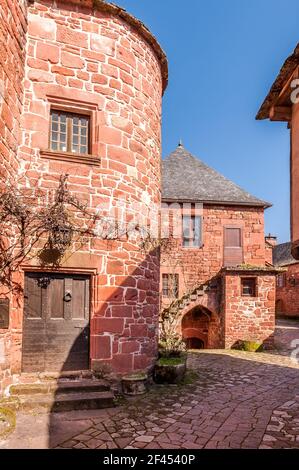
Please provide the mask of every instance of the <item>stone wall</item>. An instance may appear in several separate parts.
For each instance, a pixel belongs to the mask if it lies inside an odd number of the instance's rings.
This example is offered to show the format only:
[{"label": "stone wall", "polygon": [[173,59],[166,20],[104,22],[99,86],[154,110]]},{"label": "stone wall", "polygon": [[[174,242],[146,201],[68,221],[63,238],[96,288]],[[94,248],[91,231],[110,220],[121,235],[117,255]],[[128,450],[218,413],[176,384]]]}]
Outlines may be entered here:
[{"label": "stone wall", "polygon": [[[222,309],[225,320],[225,347],[230,348],[240,341],[251,341],[263,343],[267,347],[273,346],[273,336],[275,328],[275,274],[268,272],[242,273],[226,273],[223,277],[223,304]],[[252,277],[253,275],[257,280],[257,292],[255,298],[242,296],[241,287],[241,281],[242,277]]]},{"label": "stone wall", "polygon": [[[26,2],[22,0],[18,1],[10,0],[2,0],[0,6],[0,47],[1,51],[0,56],[0,175],[1,179],[0,184],[12,178],[18,173],[18,166],[17,152],[20,135],[19,131],[22,107],[26,36],[27,25],[26,14]],[[0,394],[11,381],[15,350],[14,346],[18,341],[14,327],[13,317],[14,315],[14,305],[11,301],[10,309],[11,315],[9,329],[0,329]],[[12,297],[0,288],[0,297]]]},{"label": "stone wall", "polygon": [[[21,141],[18,153],[23,175],[20,187],[37,188],[42,199],[50,198],[62,174],[68,174],[68,189],[91,210],[101,209],[104,215],[109,215],[112,207],[127,206],[123,220],[128,223],[141,214],[144,221],[149,222],[149,208],[153,205],[156,209],[160,206],[161,160],[161,98],[167,82],[167,62],[163,52],[153,36],[141,23],[122,10],[98,0],[96,8],[91,1],[74,0],[59,2],[31,2],[28,11],[28,30],[26,54],[24,106],[21,123]],[[157,352],[159,301],[159,257],[156,251],[144,253],[136,240],[124,236],[121,241],[92,238],[83,246],[77,245],[75,253],[68,253],[61,267],[61,271],[91,274],[91,366],[106,363],[119,373],[151,367]],[[89,113],[91,121],[91,153],[86,158],[49,151],[49,138],[50,112],[52,108],[73,112]],[[14,298],[16,308],[13,327],[15,334],[10,346],[14,353],[11,364],[15,372],[21,372],[23,300]],[[38,260],[33,260],[24,264],[23,269],[41,270]],[[151,214],[152,221],[158,222],[158,210]]]},{"label": "stone wall", "polygon": [[[203,223],[202,227],[203,243],[202,247],[198,248],[184,248],[182,245],[182,238],[176,239],[172,239],[170,244],[166,249],[162,251],[161,262],[161,273],[179,274],[179,293],[181,297],[187,291],[196,287],[209,280],[218,273],[223,266],[224,242],[224,228],[226,225],[239,227],[243,228],[243,241],[244,263],[254,265],[261,266],[265,265],[264,213],[262,208],[241,207],[214,205],[204,205],[203,212]],[[167,305],[167,299],[164,299],[164,304]],[[180,210],[177,208],[175,214]],[[173,219],[170,217],[171,225]],[[173,216],[177,219],[177,215]]]},{"label": "stone wall", "polygon": [[[179,297],[204,285],[204,292],[199,295],[191,295],[186,307],[179,312],[180,318],[181,332],[183,337],[197,337],[203,341],[206,348],[230,348],[236,341],[247,339],[271,342],[275,325],[274,321],[275,307],[275,273],[258,275],[258,293],[256,298],[246,298],[241,296],[241,282],[242,272],[231,276],[222,274],[224,251],[224,226],[242,227],[244,264],[259,267],[265,269],[266,262],[272,262],[272,245],[265,241],[264,232],[264,210],[258,208],[208,205],[204,205],[202,212],[202,246],[198,248],[183,248],[182,243],[182,238],[172,239],[170,244],[162,252],[161,273],[179,274]],[[167,307],[173,299],[162,297],[162,308]],[[198,314],[195,321],[193,314],[202,310],[207,311],[210,318]],[[176,209],[171,220],[181,220],[177,215],[181,209]]]},{"label": "stone wall", "polygon": [[283,287],[277,286],[276,291],[276,310],[277,314],[286,316],[295,317],[299,318],[299,264],[297,263],[289,266],[287,271],[284,275],[283,273],[284,279]]}]

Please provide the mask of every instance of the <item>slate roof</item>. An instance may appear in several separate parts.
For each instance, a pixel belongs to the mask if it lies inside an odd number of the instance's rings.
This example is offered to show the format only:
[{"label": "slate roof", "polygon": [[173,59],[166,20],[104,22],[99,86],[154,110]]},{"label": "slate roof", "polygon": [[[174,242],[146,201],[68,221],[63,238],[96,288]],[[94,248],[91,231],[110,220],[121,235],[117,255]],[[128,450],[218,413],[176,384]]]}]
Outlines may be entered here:
[{"label": "slate roof", "polygon": [[291,242],[286,243],[280,244],[274,247],[273,252],[273,263],[274,265],[279,267],[286,266],[298,263],[298,262],[299,261],[294,259],[291,253]]},{"label": "slate roof", "polygon": [[170,154],[162,163],[162,200],[169,201],[219,203],[225,204],[257,206],[266,208],[272,205],[255,197],[250,194],[195,157],[180,144],[175,151]]}]

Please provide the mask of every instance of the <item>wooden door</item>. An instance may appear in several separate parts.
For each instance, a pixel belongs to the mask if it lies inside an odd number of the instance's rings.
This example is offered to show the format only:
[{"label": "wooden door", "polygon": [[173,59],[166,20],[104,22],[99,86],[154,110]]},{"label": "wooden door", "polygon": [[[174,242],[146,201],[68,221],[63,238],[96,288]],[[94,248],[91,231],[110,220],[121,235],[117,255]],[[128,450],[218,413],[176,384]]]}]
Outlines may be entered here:
[{"label": "wooden door", "polygon": [[72,371],[89,369],[89,306],[90,302],[89,298],[90,280],[88,276],[59,274],[53,273],[28,273],[25,277],[25,292],[22,354],[22,372],[63,371]]},{"label": "wooden door", "polygon": [[225,227],[224,230],[224,263],[223,263],[225,267],[230,267],[237,266],[243,264],[244,257],[243,254],[243,233],[242,228],[238,227]]}]

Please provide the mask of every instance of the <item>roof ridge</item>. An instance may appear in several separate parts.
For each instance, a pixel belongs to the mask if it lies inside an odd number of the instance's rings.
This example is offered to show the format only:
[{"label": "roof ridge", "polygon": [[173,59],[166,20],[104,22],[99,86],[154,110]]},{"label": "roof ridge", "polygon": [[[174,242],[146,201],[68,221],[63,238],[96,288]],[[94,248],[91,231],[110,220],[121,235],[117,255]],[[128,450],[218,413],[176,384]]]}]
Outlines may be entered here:
[{"label": "roof ridge", "polygon": [[[185,185],[184,178],[181,179],[185,169],[185,178],[195,176],[188,171],[188,166],[178,169],[175,162],[181,163],[185,157],[191,160],[196,166],[193,173],[198,170],[197,180],[193,182],[195,186],[194,193],[198,187],[198,182],[200,181],[202,190],[204,191],[204,180],[210,180],[210,187],[205,188],[206,195],[211,202],[220,202],[244,204],[249,204],[262,206],[266,208],[271,206],[271,204],[253,195],[247,190],[224,175],[193,154],[183,146],[179,145],[176,149],[163,159],[162,163],[164,167],[163,170],[163,178],[164,188],[169,189],[172,185],[171,193],[180,193],[180,187]],[[222,183],[222,191],[228,193],[227,186],[232,194],[232,199],[226,198],[222,200],[220,194],[215,198],[211,197],[212,190],[217,193],[217,183],[220,189]],[[185,200],[194,199],[190,192],[186,187],[184,193],[188,193],[190,197],[185,197]],[[170,199],[184,200],[180,196],[169,198]],[[176,177],[176,182],[173,187],[171,180]],[[239,199],[243,199],[237,201],[236,191],[239,193]],[[168,178],[167,172],[171,172],[171,178]],[[203,193],[201,198],[196,200],[205,199]],[[167,197],[167,190],[166,189],[166,197],[163,190],[165,200]],[[205,173],[199,175],[200,170]],[[211,180],[214,176],[215,180]]]}]

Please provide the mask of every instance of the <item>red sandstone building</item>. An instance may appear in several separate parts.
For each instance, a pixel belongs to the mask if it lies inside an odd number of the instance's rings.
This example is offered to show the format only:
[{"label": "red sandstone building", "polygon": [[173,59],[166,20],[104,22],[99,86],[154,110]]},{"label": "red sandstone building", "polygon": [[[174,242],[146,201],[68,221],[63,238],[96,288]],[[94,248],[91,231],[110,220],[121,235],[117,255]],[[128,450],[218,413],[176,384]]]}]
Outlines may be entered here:
[{"label": "red sandstone building", "polygon": [[[20,189],[37,187],[45,201],[56,187],[61,174],[69,174],[69,190],[94,210],[100,205],[115,206],[124,199],[131,207],[138,201],[140,211],[144,213],[149,205],[161,207],[161,99],[168,80],[167,60],[159,44],[143,24],[120,8],[100,0],[28,1],[5,0],[1,5],[1,56],[0,167],[2,182],[6,179],[17,181]],[[146,254],[134,240],[103,240],[95,237],[66,256],[56,270],[44,269],[36,256],[24,261],[17,275],[24,289],[24,295],[6,295],[1,291],[0,314],[0,391],[19,378],[19,374],[89,369],[108,364],[117,374],[151,368],[157,355],[160,299],[160,258],[156,249]],[[269,251],[264,242],[264,210],[268,204],[253,197],[195,159],[180,146],[164,163],[163,199],[166,204],[177,203],[176,213],[181,221],[179,238],[170,237],[171,254],[163,251],[161,263],[163,294],[168,296],[169,276],[175,275],[181,322],[180,331],[189,344],[204,347],[232,347],[237,341],[249,339],[269,344],[274,330],[275,300],[275,269],[267,266]],[[182,203],[192,203],[188,213],[181,213]],[[204,204],[198,214],[196,203]],[[158,223],[158,213],[153,222]]]},{"label": "red sandstone building", "polygon": [[[240,341],[249,340],[260,342],[267,346],[272,343],[275,321],[275,268],[271,267],[271,259],[272,249],[271,240],[265,240],[264,231],[264,210],[270,205],[254,197],[215,171],[193,156],[181,144],[163,163],[163,188],[162,193],[163,207],[170,209],[171,243],[162,252],[161,265],[162,307],[180,310],[178,329],[190,348],[230,348]],[[175,231],[182,236],[174,236]]]},{"label": "red sandstone building", "polygon": [[[69,189],[92,208],[122,200],[129,202],[146,200],[148,204],[160,205],[161,169],[161,98],[167,84],[167,59],[157,41],[143,24],[120,8],[102,1],[81,0],[55,1],[20,1],[8,0],[1,3],[1,123],[0,161],[1,175],[14,178],[22,171],[26,172],[21,184],[30,189],[38,185],[45,197],[56,186],[61,174],[69,174]],[[98,364],[109,364],[117,373],[149,368],[157,355],[159,301],[159,258],[156,252],[145,255],[134,241],[114,240],[108,243],[92,238],[86,247],[70,254],[55,272],[44,272],[36,258],[21,265],[20,277],[25,290],[25,298],[10,297],[9,304],[1,303],[3,316],[9,309],[9,322],[0,326],[1,352],[0,383],[3,388],[11,382],[11,377],[22,372],[41,372],[47,370],[87,369]]]},{"label": "red sandstone building", "polygon": [[299,259],[299,187],[298,183],[299,179],[299,88],[299,46],[298,44],[292,55],[287,58],[280,71],[257,115],[257,120],[269,119],[272,121],[279,121],[286,122],[290,130],[291,146],[290,172],[291,180],[291,230],[292,254],[295,259]]},{"label": "red sandstone building", "polygon": [[292,256],[291,247],[292,249],[291,243],[285,243],[276,246],[273,251],[273,262],[276,267],[285,269],[286,271],[277,276],[276,303],[276,311],[278,316],[294,318],[295,317],[299,318],[299,262]]}]

